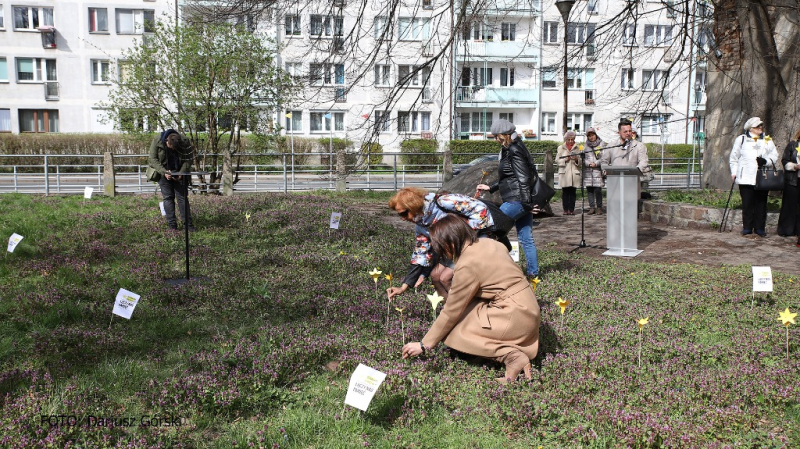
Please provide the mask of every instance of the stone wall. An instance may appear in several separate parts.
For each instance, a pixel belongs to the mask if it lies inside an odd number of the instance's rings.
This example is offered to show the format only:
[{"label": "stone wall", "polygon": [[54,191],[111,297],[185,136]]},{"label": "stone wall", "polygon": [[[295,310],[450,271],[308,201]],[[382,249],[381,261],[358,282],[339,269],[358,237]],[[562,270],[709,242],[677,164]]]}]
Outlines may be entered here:
[{"label": "stone wall", "polygon": [[[698,206],[676,203],[657,201],[643,201],[641,219],[648,220],[654,223],[666,224],[677,227],[690,228],[718,229],[722,220],[724,209],[702,206]],[[741,209],[729,210],[726,219],[726,229],[740,230],[742,224]],[[767,220],[767,229],[775,229],[778,221],[778,212],[768,213]]]}]

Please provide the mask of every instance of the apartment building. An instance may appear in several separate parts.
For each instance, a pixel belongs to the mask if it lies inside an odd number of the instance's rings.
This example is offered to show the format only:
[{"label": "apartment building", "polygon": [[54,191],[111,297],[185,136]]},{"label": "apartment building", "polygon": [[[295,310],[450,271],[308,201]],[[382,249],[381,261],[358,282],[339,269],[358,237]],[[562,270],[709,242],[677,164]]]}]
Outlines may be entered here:
[{"label": "apartment building", "polygon": [[[499,0],[477,7],[466,5],[467,19],[458,19],[461,2],[418,0],[399,3],[397,9],[386,3],[331,0],[272,9],[252,23],[278,43],[280,65],[306,87],[276,118],[286,127],[281,133],[297,137],[340,137],[356,141],[377,140],[388,151],[396,151],[404,139],[486,139],[493,120],[511,120],[527,139],[559,140],[562,133],[564,84],[568,91],[568,127],[581,133],[593,125],[604,139],[611,139],[620,117],[632,117],[645,142],[688,143],[702,130],[705,113],[705,57],[708,46],[700,25],[689,31],[692,37],[679,47],[683,13],[669,0],[624,1],[604,0],[577,1],[570,15],[566,38],[568,75],[563,79],[564,23],[553,0]],[[106,122],[98,104],[107,98],[112,78],[120,75],[122,51],[147,35],[149,21],[175,12],[176,1],[125,1],[112,3],[31,0],[0,5],[0,132],[115,132],[121,124]],[[614,20],[624,22],[613,28],[602,25]],[[148,127],[144,119],[130,126]],[[624,12],[633,3],[635,15]],[[696,16],[706,12],[688,11]]]},{"label": "apartment building", "polygon": [[119,127],[112,123],[104,123],[102,110],[96,105],[107,98],[112,77],[118,76],[117,63],[122,51],[148,32],[148,24],[164,11],[174,11],[174,2],[140,0],[105,3],[100,2],[23,0],[0,3],[0,132],[63,132],[112,132]]}]

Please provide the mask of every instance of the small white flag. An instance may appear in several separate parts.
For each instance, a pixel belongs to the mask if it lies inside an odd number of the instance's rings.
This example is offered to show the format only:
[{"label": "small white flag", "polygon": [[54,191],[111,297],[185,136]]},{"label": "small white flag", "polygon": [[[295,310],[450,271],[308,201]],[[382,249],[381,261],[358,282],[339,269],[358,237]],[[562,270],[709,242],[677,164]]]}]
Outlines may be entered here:
[{"label": "small white flag", "polygon": [[385,378],[386,374],[360,363],[351,376],[348,389],[345,400],[345,404],[350,405],[363,411],[366,411],[377,390]]},{"label": "small white flag", "polygon": [[159,203],[160,211],[162,216],[166,216],[166,212],[165,210],[163,201]]},{"label": "small white flag", "polygon": [[752,266],[753,282],[753,292],[773,292],[773,283],[771,271],[771,267],[760,267]]},{"label": "small white flag", "polygon": [[114,307],[111,313],[127,319],[130,319],[133,312],[141,296],[139,295],[124,289],[120,289],[117,295]]},{"label": "small white flag", "polygon": [[13,253],[16,247],[24,237],[18,234],[14,233],[13,233],[9,240],[8,244],[7,251]]},{"label": "small white flag", "polygon": [[511,257],[514,262],[519,262],[520,258],[519,247],[519,245],[518,241],[510,241],[510,243],[512,248],[510,252],[509,253]]},{"label": "small white flag", "polygon": [[84,198],[87,199],[91,199],[94,188],[86,186],[84,192]]},{"label": "small white flag", "polygon": [[342,213],[337,212],[333,212],[331,215],[330,220],[330,228],[335,229],[339,229],[339,225],[341,220]]}]

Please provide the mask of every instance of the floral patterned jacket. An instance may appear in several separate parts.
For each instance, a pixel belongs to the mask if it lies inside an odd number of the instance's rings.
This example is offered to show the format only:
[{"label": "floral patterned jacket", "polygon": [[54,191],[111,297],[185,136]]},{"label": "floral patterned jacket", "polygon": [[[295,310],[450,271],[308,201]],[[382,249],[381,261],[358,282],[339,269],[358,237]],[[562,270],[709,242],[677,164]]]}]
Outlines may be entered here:
[{"label": "floral patterned jacket", "polygon": [[402,282],[410,286],[414,286],[420,276],[428,276],[436,261],[436,256],[431,249],[429,227],[443,217],[449,212],[456,213],[465,217],[472,228],[479,231],[492,227],[494,223],[489,211],[482,201],[460,194],[448,194],[438,195],[430,193],[424,197],[425,202],[422,213],[414,219],[416,236],[414,249],[411,259],[411,269]]}]

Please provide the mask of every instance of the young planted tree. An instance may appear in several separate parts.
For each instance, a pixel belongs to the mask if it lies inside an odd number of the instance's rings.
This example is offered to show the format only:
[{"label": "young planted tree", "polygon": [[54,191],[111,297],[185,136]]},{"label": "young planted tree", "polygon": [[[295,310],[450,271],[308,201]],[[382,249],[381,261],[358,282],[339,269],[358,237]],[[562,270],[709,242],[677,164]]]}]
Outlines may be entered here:
[{"label": "young planted tree", "polygon": [[[130,123],[130,117],[148,117],[150,130],[174,128],[190,137],[195,151],[195,167],[202,170],[207,167],[206,158],[221,155],[223,160],[221,188],[223,194],[232,195],[234,182],[233,157],[240,153],[243,131],[259,135],[275,134],[278,129],[274,121],[275,112],[293,92],[292,82],[274,62],[275,48],[270,40],[244,26],[225,23],[194,23],[190,21],[177,25],[170,19],[166,18],[152,25],[153,33],[123,53],[119,80],[115,81],[108,99],[100,105],[107,110],[107,118],[116,123]],[[210,181],[212,185],[220,183],[219,174],[213,172]]]}]

